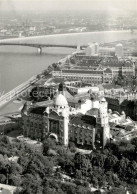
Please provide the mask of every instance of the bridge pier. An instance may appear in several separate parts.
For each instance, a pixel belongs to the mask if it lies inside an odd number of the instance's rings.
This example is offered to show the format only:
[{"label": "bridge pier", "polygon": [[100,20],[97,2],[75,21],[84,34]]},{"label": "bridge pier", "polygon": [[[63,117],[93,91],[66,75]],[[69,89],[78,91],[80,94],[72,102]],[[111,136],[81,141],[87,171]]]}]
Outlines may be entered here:
[{"label": "bridge pier", "polygon": [[42,54],[42,47],[39,47],[37,50],[38,54]]},{"label": "bridge pier", "polygon": [[81,46],[79,45],[77,45],[77,51],[80,51],[81,50]]}]

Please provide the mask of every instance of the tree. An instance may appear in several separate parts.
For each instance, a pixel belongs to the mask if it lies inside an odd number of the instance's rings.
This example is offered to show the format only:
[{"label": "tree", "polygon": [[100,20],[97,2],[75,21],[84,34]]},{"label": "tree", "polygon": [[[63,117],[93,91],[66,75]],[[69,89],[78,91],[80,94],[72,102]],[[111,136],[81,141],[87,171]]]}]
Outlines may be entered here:
[{"label": "tree", "polygon": [[119,174],[121,178],[125,179],[127,175],[127,168],[129,164],[130,161],[126,158],[124,157],[122,157],[122,159],[118,161],[117,166],[117,171]]},{"label": "tree", "polygon": [[69,144],[69,148],[71,152],[75,152],[76,150],[76,148],[75,143],[71,142]]},{"label": "tree", "polygon": [[46,155],[47,155],[48,150],[50,149],[54,149],[56,146],[55,142],[50,139],[45,139],[43,142],[43,154]]},{"label": "tree", "polygon": [[67,149],[63,149],[65,148],[61,149],[60,148],[60,152],[58,149],[58,153],[60,153],[57,158],[58,163],[62,168],[67,173],[71,176],[74,172],[74,157],[72,153]]},{"label": "tree", "polygon": [[75,177],[78,179],[82,179],[83,178],[81,170],[79,170],[77,169],[75,173]]},{"label": "tree", "polygon": [[11,171],[9,172],[16,175],[17,174],[21,174],[22,172],[22,168],[18,163],[12,162],[9,170]]},{"label": "tree", "polygon": [[107,157],[105,161],[105,168],[106,170],[110,170],[111,168],[111,170],[114,169],[115,166],[118,161],[118,158],[116,156],[112,155],[111,155]]},{"label": "tree", "polygon": [[97,153],[99,154],[95,154],[97,155],[93,158],[92,163],[93,165],[101,167],[104,167],[104,163],[105,163],[106,156],[103,154]]},{"label": "tree", "polygon": [[137,137],[136,137],[132,139],[131,142],[131,143],[137,147]]},{"label": "tree", "polygon": [[84,187],[82,186],[78,186],[76,190],[77,192],[75,193],[80,194],[88,194],[88,190]]},{"label": "tree", "polygon": [[9,179],[9,184],[15,186],[20,186],[22,181],[21,180],[21,176],[19,175],[10,174]]},{"label": "tree", "polygon": [[26,194],[30,194],[34,193],[35,194],[39,194],[43,193],[43,188],[41,184],[42,184],[42,181],[38,175],[33,176],[32,173],[30,176],[28,173],[28,175],[24,177],[23,184],[23,193]]},{"label": "tree", "polygon": [[78,153],[76,155],[75,153],[74,161],[75,165],[75,169],[81,170],[82,175],[85,177],[89,176],[92,169],[92,167],[90,161],[84,154]]},{"label": "tree", "polygon": [[6,176],[4,174],[0,174],[0,183],[4,184],[6,181]]},{"label": "tree", "polygon": [[57,68],[57,63],[53,63],[52,66],[53,68]]},{"label": "tree", "polygon": [[127,174],[130,180],[132,177],[135,181],[135,179],[137,176],[137,164],[134,160],[133,162],[130,162],[127,168]]}]

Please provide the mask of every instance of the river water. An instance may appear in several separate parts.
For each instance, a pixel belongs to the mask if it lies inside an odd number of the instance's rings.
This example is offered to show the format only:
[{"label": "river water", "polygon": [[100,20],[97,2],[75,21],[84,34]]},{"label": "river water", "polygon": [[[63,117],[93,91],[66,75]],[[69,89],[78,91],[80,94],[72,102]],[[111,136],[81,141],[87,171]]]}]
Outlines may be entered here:
[{"label": "river water", "polygon": [[[62,58],[66,55],[71,53],[74,49],[60,48],[44,48],[43,51],[42,55],[38,54],[36,48],[17,46],[0,46],[0,92],[5,92],[9,91],[20,84],[28,79],[32,76],[47,68],[50,64],[57,61]],[[93,42],[97,41],[101,43],[104,42],[111,42],[119,40],[125,40],[132,39],[137,37],[137,32],[133,33],[129,31],[121,31],[119,32],[96,32],[77,34],[72,34],[67,38],[66,39],[66,35],[63,35],[61,40],[60,35],[53,39],[55,42],[55,38],[60,38],[60,43],[61,45],[64,41],[66,44],[67,40],[70,44],[76,41],[78,43],[86,44],[89,42]],[[4,112],[6,111],[2,112],[0,113],[6,113]],[[50,36],[50,40],[52,36]]]}]

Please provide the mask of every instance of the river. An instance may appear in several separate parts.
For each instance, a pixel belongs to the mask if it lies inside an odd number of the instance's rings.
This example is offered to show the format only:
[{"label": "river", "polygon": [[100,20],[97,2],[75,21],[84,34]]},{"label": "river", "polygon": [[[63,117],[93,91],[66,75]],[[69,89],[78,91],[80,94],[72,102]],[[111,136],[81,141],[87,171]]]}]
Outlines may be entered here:
[{"label": "river", "polygon": [[[47,68],[52,63],[57,61],[62,58],[66,55],[71,53],[74,49],[52,48],[44,48],[43,51],[42,55],[38,54],[36,48],[17,46],[0,46],[0,92],[4,92],[4,93],[12,89],[28,79],[32,76]],[[104,42],[111,42],[119,40],[132,39],[137,37],[137,33],[132,33],[129,31],[121,31],[117,32],[113,31],[115,32],[96,32],[76,34],[70,34],[68,39],[69,43],[74,42],[79,40],[80,41],[76,43],[79,43],[86,44],[89,42],[93,42],[97,41],[101,43]],[[62,39],[60,38],[61,43],[62,45],[63,41],[67,41],[66,35],[62,35]],[[61,36],[61,35],[56,36],[55,34],[54,40],[55,42],[55,37],[57,38]],[[4,112],[1,109],[1,113],[6,113]],[[53,35],[49,37],[53,37]],[[14,108],[9,108],[12,109]]]}]

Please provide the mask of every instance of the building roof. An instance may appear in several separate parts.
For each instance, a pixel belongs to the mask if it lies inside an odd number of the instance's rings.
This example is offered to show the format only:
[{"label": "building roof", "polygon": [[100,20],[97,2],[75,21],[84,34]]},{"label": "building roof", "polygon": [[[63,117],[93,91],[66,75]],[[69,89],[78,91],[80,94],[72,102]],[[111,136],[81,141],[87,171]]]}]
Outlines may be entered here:
[{"label": "building roof", "polygon": [[46,110],[46,107],[42,106],[44,107],[37,107],[33,108],[30,112],[34,114],[43,115],[45,110]]},{"label": "building roof", "polygon": [[67,106],[68,104],[67,100],[64,95],[60,94],[58,94],[55,99],[54,104],[57,106]]},{"label": "building roof", "polygon": [[128,101],[127,99],[125,100],[121,103],[121,106],[126,106],[130,104],[131,102],[132,101]]},{"label": "building roof", "polygon": [[75,97],[68,98],[68,102],[71,103],[79,103],[79,101],[83,102],[87,99],[90,99],[90,94],[88,93],[81,93],[74,96]]},{"label": "building roof", "polygon": [[70,73],[83,74],[97,74],[102,75],[103,73],[103,71],[102,70],[98,71],[94,70],[95,71],[91,70],[90,71],[88,70],[84,70],[86,71],[82,70],[70,69],[63,69],[62,72],[66,73]]},{"label": "building roof", "polygon": [[87,111],[86,115],[97,116],[99,112],[99,109],[95,108],[90,109],[89,111]]},{"label": "building roof", "polygon": [[112,70],[110,68],[106,68],[108,69],[104,70],[104,73],[111,73],[112,75]]},{"label": "building roof", "polygon": [[122,89],[120,85],[108,84],[104,84],[102,85],[104,89]]},{"label": "building roof", "polygon": [[63,92],[63,94],[67,99],[72,98],[74,97],[66,90]]},{"label": "building roof", "polygon": [[119,68],[123,66],[124,67],[131,67],[132,65],[133,64],[129,61],[119,61],[115,60],[117,61],[111,60],[107,61],[104,61],[100,64],[105,67],[107,66],[108,67],[113,67],[111,68],[115,67],[113,68],[118,67],[116,68],[120,67]]},{"label": "building roof", "polygon": [[96,122],[96,118],[92,116],[88,115],[84,115],[80,114],[79,115],[73,116],[74,115],[70,116],[70,124],[78,125],[85,126],[92,125],[90,126],[95,126]]}]

